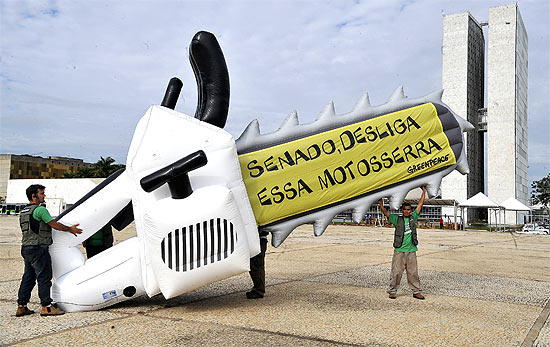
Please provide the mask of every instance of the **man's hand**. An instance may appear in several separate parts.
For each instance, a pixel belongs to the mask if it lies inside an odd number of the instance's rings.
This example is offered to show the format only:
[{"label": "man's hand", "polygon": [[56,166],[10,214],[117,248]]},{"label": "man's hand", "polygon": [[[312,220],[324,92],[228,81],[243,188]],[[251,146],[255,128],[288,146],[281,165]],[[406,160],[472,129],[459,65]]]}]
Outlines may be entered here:
[{"label": "man's hand", "polygon": [[82,229],[76,227],[80,224],[76,224],[69,227],[71,228],[67,231],[71,233],[75,236],[75,237],[82,233]]},{"label": "man's hand", "polygon": [[381,198],[379,201],[379,204],[382,214],[386,216],[387,217],[389,217],[389,213],[385,208],[383,204],[383,200]]},{"label": "man's hand", "polygon": [[76,224],[69,227],[54,220],[53,220],[48,223],[48,225],[57,230],[64,231],[66,231],[72,233],[75,237],[82,233],[82,229],[76,227],[80,224]]},{"label": "man's hand", "polygon": [[420,214],[421,209],[424,203],[425,198],[426,194],[426,190],[427,191],[425,186],[421,186],[422,192],[421,197],[419,201],[418,205],[416,209],[419,214]]}]

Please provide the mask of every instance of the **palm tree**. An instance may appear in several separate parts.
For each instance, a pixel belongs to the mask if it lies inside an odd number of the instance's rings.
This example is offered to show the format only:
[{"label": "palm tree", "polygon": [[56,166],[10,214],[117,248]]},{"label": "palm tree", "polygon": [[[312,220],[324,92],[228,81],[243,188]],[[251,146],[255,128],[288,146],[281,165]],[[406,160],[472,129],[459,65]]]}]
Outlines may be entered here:
[{"label": "palm tree", "polygon": [[96,177],[94,169],[90,167],[82,167],[81,166],[75,175],[75,177],[80,178],[89,178]]},{"label": "palm tree", "polygon": [[101,156],[97,162],[91,166],[86,166],[79,168],[77,172],[73,173],[68,172],[64,173],[64,178],[105,178],[109,176],[121,168],[125,168],[125,164],[114,164],[115,160],[112,157],[108,156],[105,158]]},{"label": "palm tree", "polygon": [[101,155],[100,160],[99,160],[95,163],[93,168],[95,175],[93,176],[98,177],[107,177],[118,169],[112,164],[116,161],[115,160],[109,156],[105,158],[104,159]]}]

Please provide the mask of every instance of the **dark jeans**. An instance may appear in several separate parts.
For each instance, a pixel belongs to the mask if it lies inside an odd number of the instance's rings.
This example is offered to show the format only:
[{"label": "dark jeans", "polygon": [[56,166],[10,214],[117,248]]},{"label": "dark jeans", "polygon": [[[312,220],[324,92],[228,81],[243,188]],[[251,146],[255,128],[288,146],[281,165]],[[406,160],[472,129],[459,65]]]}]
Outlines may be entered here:
[{"label": "dark jeans", "polygon": [[267,248],[267,238],[260,238],[261,252],[255,256],[250,259],[250,269],[249,273],[254,285],[253,290],[261,294],[265,294],[265,255]]},{"label": "dark jeans", "polygon": [[50,294],[52,274],[52,267],[51,258],[47,246],[22,246],[21,250],[21,254],[24,260],[25,267],[18,293],[18,305],[26,305],[30,299],[32,290],[34,287],[36,282],[38,282],[38,292],[42,307],[43,306],[51,305],[52,301]]}]

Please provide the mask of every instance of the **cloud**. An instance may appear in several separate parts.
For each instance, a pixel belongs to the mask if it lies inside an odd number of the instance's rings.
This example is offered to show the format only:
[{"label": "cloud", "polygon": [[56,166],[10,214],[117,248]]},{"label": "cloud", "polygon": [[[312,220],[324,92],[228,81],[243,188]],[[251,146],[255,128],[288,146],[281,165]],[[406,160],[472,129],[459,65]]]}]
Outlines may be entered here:
[{"label": "cloud", "polygon": [[[193,115],[197,97],[195,81],[187,56],[188,44],[198,30],[211,31],[216,35],[225,55],[231,79],[231,99],[227,130],[237,137],[252,119],[258,118],[263,132],[274,131],[292,110],[297,109],[301,123],[313,121],[323,106],[331,100],[335,102],[337,114],[349,112],[363,93],[369,92],[372,104],[383,104],[397,86],[403,85],[409,97],[422,96],[441,87],[441,48],[443,15],[469,10],[479,21],[488,19],[488,7],[505,4],[511,1],[336,1],[314,2],[269,1],[265,2],[234,1],[183,2],[179,1],[96,1],[90,2],[54,1],[5,1],[0,3],[1,96],[0,143],[3,152],[60,154],[96,161],[100,155],[113,157],[122,163],[137,120],[149,106],[161,102],[169,78],[177,75],[185,84],[177,106],[178,111]],[[529,155],[532,162],[546,159],[531,150],[550,147],[544,128],[549,108],[550,6],[548,2],[520,1],[519,5],[529,36]]]}]

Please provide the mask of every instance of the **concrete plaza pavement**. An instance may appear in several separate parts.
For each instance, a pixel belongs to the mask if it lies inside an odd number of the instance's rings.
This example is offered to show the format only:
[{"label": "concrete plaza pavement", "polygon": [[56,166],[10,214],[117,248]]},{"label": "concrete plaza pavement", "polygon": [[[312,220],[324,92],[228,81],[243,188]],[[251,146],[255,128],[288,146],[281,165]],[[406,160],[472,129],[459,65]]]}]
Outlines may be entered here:
[{"label": "concrete plaza pavement", "polygon": [[[99,311],[71,313],[56,317],[41,317],[37,314],[15,318],[18,285],[23,271],[23,262],[19,253],[20,233],[17,216],[0,216],[0,344],[29,345],[98,345],[145,346],[218,345],[229,346],[266,345],[362,345],[395,346],[440,345],[467,346],[550,346],[550,235],[519,235],[481,231],[419,230],[419,272],[426,300],[416,300],[412,296],[404,275],[397,300],[390,300],[385,291],[389,277],[392,252],[392,228],[331,225],[321,237],[314,237],[311,225],[300,226],[279,248],[268,247],[266,259],[267,293],[264,299],[247,300],[244,294],[252,285],[247,273],[218,282],[169,300],[159,295],[152,298],[142,297]],[[115,232],[115,240],[120,241],[136,233],[133,224],[122,232]],[[39,311],[39,300],[35,286],[29,307]]]}]

